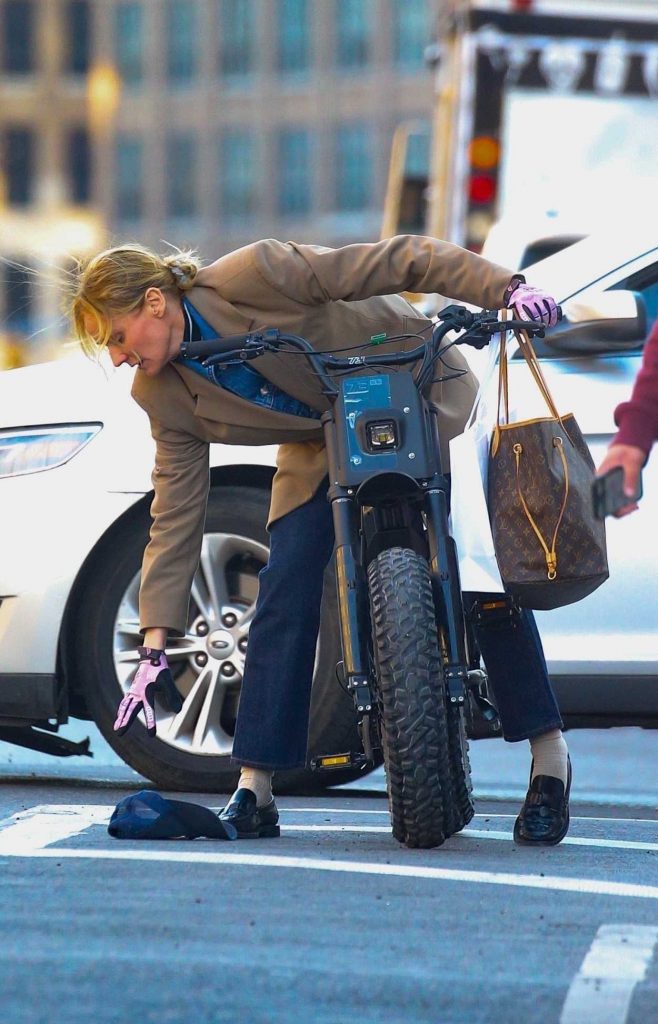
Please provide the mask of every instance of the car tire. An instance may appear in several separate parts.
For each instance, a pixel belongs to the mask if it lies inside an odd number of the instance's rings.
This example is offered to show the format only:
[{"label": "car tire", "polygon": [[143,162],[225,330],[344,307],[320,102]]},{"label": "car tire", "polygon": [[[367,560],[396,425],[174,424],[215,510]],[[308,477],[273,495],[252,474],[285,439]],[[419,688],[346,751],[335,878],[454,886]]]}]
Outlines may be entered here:
[{"label": "car tire", "polygon": [[[83,705],[111,747],[129,765],[158,786],[169,790],[230,793],[237,782],[238,770],[230,764],[230,748],[218,753],[205,753],[203,747],[149,737],[140,718],[123,737],[112,730],[118,704],[133,674],[122,668],[122,658],[135,660],[134,652],[141,639],[137,631],[136,600],[141,562],[151,520],[146,506],[139,507],[123,519],[99,546],[84,572],[69,619],[65,648],[68,652],[69,678],[75,681],[75,701]],[[339,620],[332,564],[326,572],[319,641],[313,685],[309,738],[309,758],[321,754],[360,750],[353,702],[336,680],[336,666],[340,658]],[[268,537],[265,527],[270,493],[251,486],[217,486],[210,489],[203,544],[232,537],[240,565],[231,569],[235,582],[226,588],[250,591],[243,604],[255,601],[257,572],[267,557]],[[307,769],[275,773],[276,793],[310,793],[363,776],[362,770],[340,769],[320,776]],[[239,690],[239,684],[223,694],[222,717],[230,707],[219,738],[230,743]],[[184,696],[191,670],[189,657],[170,661],[175,679]],[[195,613],[194,596],[191,602],[191,619]],[[131,599],[136,611],[126,612]],[[127,671],[122,685],[118,674]]]}]

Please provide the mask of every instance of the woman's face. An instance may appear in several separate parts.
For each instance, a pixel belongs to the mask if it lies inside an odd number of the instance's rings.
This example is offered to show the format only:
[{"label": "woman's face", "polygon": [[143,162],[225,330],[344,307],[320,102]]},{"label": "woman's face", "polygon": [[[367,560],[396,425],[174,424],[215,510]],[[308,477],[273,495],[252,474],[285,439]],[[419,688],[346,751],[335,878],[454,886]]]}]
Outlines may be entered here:
[{"label": "woman's face", "polygon": [[181,305],[178,300],[156,288],[148,288],[145,294],[143,305],[138,311],[113,318],[111,322],[111,337],[107,348],[114,366],[118,367],[125,363],[137,368],[148,376],[155,376],[167,364],[178,356],[184,333],[184,319]]}]

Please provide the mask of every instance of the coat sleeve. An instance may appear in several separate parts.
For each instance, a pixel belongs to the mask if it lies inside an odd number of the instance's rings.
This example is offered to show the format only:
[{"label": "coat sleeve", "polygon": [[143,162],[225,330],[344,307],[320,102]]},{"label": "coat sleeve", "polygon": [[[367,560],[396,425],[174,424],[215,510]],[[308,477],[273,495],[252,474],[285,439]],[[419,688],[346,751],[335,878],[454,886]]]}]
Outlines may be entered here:
[{"label": "coat sleeve", "polygon": [[302,304],[313,305],[333,300],[351,301],[406,291],[434,293],[488,308],[502,308],[504,292],[515,274],[459,246],[429,237],[413,235],[401,235],[378,242],[353,244],[337,249],[268,239],[251,246],[257,272],[271,288]]},{"label": "coat sleeve", "polygon": [[614,415],[615,422],[619,429],[612,443],[628,444],[643,449],[648,455],[658,435],[658,321],[656,321],[644,348],[642,364],[635,382],[630,400],[617,406]]},{"label": "coat sleeve", "polygon": [[156,419],[151,418],[151,430],[156,443],[156,456],[152,479],[155,495],[151,506],[152,524],[149,541],[144,554],[139,598],[140,612],[140,628],[165,627],[175,635],[185,635],[190,592],[200,555],[209,487],[209,444],[188,434],[165,427]]}]

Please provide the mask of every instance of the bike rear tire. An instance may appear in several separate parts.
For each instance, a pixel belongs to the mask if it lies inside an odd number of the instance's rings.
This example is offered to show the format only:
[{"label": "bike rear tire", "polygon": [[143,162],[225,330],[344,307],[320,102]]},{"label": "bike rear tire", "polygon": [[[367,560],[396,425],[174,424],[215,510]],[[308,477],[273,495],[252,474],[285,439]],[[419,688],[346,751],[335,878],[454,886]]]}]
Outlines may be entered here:
[{"label": "bike rear tire", "polygon": [[425,560],[410,549],[396,547],[381,552],[368,566],[368,577],[377,698],[393,835],[401,843],[412,848],[432,848],[442,844],[458,819],[451,761],[444,679],[438,643],[436,619],[429,568]]}]

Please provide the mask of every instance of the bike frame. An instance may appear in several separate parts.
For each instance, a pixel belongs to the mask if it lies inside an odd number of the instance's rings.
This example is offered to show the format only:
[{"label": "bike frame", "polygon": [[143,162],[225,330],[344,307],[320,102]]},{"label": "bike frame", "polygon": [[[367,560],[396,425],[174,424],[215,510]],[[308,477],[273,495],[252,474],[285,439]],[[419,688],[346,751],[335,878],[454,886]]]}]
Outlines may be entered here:
[{"label": "bike frame", "polygon": [[322,418],[329,470],[329,490],[336,541],[335,557],[345,683],[354,700],[366,761],[374,761],[372,722],[373,695],[371,680],[370,629],[366,577],[367,565],[379,552],[391,547],[408,547],[427,558],[430,568],[449,701],[454,705],[464,705],[470,665],[455,543],[449,532],[448,513],[449,483],[441,467],[437,410],[419,393],[410,371],[343,378],[334,405]]}]

